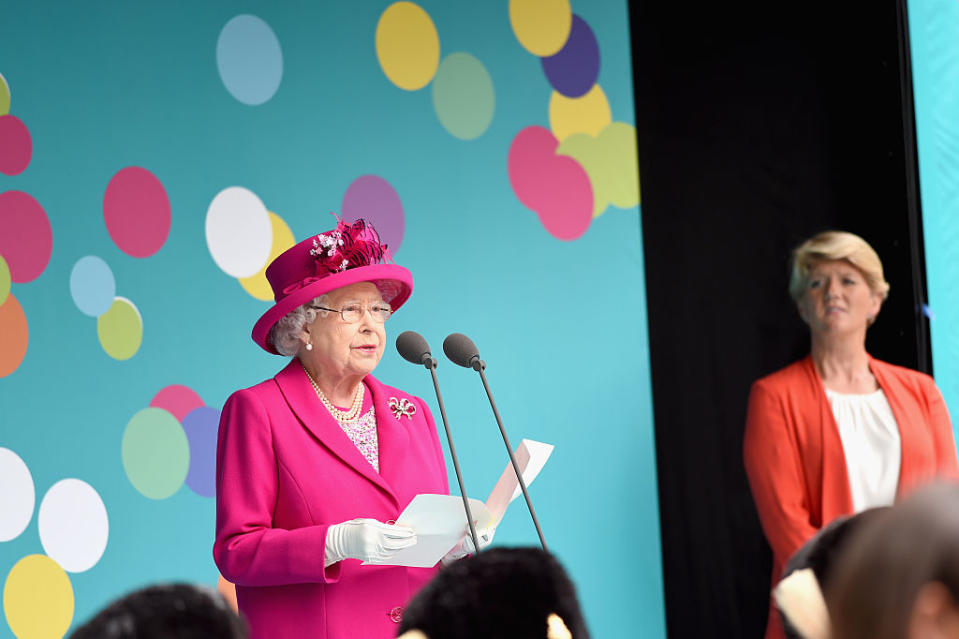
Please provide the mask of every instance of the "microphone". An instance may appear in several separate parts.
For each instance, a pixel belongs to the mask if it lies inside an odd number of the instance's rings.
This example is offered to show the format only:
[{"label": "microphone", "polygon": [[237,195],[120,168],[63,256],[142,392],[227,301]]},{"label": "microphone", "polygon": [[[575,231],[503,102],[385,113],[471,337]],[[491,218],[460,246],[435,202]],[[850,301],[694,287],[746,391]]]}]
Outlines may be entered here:
[{"label": "microphone", "polygon": [[436,360],[432,356],[428,344],[422,336],[413,331],[405,331],[396,338],[396,346],[397,350],[402,357],[413,364],[420,365],[424,365],[427,369],[436,368],[437,364]]},{"label": "microphone", "polygon": [[396,338],[396,348],[400,355],[409,362],[418,365],[423,365],[430,371],[442,419],[446,433],[455,472],[462,498],[469,528],[475,552],[480,552],[480,547],[471,510],[449,426],[445,409],[438,383],[436,372],[437,360],[432,357],[428,343],[421,335],[413,331],[405,331]]},{"label": "microphone", "polygon": [[454,363],[461,366],[479,371],[485,367],[485,363],[479,357],[478,349],[471,339],[465,335],[460,333],[452,333],[444,340],[443,347],[444,351],[448,358]]},{"label": "microphone", "polygon": [[548,552],[547,545],[528,493],[527,487],[520,470],[488,384],[484,371],[486,364],[480,359],[478,349],[469,337],[460,333],[454,333],[445,338],[443,346],[444,352],[452,362],[466,368],[471,368],[477,371],[481,378],[502,436],[519,485],[521,488],[537,533],[544,551]]}]

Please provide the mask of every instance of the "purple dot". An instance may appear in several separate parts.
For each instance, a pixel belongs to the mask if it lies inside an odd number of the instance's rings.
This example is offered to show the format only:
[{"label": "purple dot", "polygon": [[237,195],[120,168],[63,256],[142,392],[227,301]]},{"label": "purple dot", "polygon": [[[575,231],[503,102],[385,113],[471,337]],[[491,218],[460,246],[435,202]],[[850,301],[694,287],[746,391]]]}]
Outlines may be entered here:
[{"label": "purple dot", "polygon": [[188,473],[185,482],[190,489],[200,496],[211,497],[215,496],[215,472],[217,432],[220,414],[219,410],[204,405],[191,411],[182,419],[182,425],[188,440],[190,452],[190,460]]},{"label": "purple dot", "polygon": [[398,253],[405,231],[405,218],[402,204],[398,195],[391,185],[384,179],[375,175],[364,175],[353,181],[344,195],[341,210],[341,216],[344,222],[352,222],[361,217],[371,222],[378,233],[382,242],[386,243],[393,257]]},{"label": "purple dot", "polygon": [[569,38],[563,48],[552,56],[542,58],[542,64],[546,77],[553,88],[562,95],[573,98],[585,95],[597,81],[600,65],[600,56],[597,39],[589,26],[582,18],[574,14]]}]

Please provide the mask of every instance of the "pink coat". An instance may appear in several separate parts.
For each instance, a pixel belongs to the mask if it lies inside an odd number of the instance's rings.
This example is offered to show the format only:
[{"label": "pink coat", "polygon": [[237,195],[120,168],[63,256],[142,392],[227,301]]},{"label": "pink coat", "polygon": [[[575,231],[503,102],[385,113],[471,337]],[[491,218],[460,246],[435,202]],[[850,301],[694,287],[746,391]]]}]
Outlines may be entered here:
[{"label": "pink coat", "polygon": [[[324,569],[325,538],[328,526],[362,516],[388,522],[395,520],[417,493],[449,493],[445,461],[432,416],[424,401],[368,377],[364,380],[371,392],[378,422],[380,474],[375,471],[319,401],[299,363],[295,359],[274,378],[232,394],[223,408],[218,434],[216,537],[213,550],[214,559],[224,577],[235,584],[239,608],[250,624],[253,638],[384,639],[395,636],[403,606],[437,570],[361,565],[358,560],[347,559]],[[389,407],[389,399],[409,399],[416,407],[415,415],[396,417]]]}]

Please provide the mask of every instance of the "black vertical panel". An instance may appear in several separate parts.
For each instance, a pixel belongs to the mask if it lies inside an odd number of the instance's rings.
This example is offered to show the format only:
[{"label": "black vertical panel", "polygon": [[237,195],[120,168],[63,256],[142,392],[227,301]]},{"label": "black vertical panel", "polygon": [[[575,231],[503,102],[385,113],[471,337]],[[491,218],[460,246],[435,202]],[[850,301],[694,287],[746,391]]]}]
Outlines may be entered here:
[{"label": "black vertical panel", "polygon": [[806,354],[809,339],[787,294],[788,254],[796,244],[817,231],[837,227],[860,234],[876,248],[886,267],[892,293],[868,339],[869,352],[882,359],[914,368],[929,351],[923,332],[917,330],[916,301],[922,297],[922,280],[914,277],[921,240],[908,210],[908,186],[914,166],[906,162],[897,0],[878,0],[868,3],[697,3],[648,0],[631,4],[631,14],[653,390],[668,632],[670,637],[760,637],[765,627],[771,558],[760,529],[742,463],[742,434],[750,382]]}]

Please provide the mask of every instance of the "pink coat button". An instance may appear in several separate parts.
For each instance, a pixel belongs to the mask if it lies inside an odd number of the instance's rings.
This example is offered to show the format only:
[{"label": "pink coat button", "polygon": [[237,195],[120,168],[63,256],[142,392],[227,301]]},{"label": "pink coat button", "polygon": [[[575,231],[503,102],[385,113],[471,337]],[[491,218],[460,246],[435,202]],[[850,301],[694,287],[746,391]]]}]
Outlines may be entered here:
[{"label": "pink coat button", "polygon": [[390,610],[388,614],[393,622],[398,624],[402,621],[403,611],[402,607],[397,606]]}]

